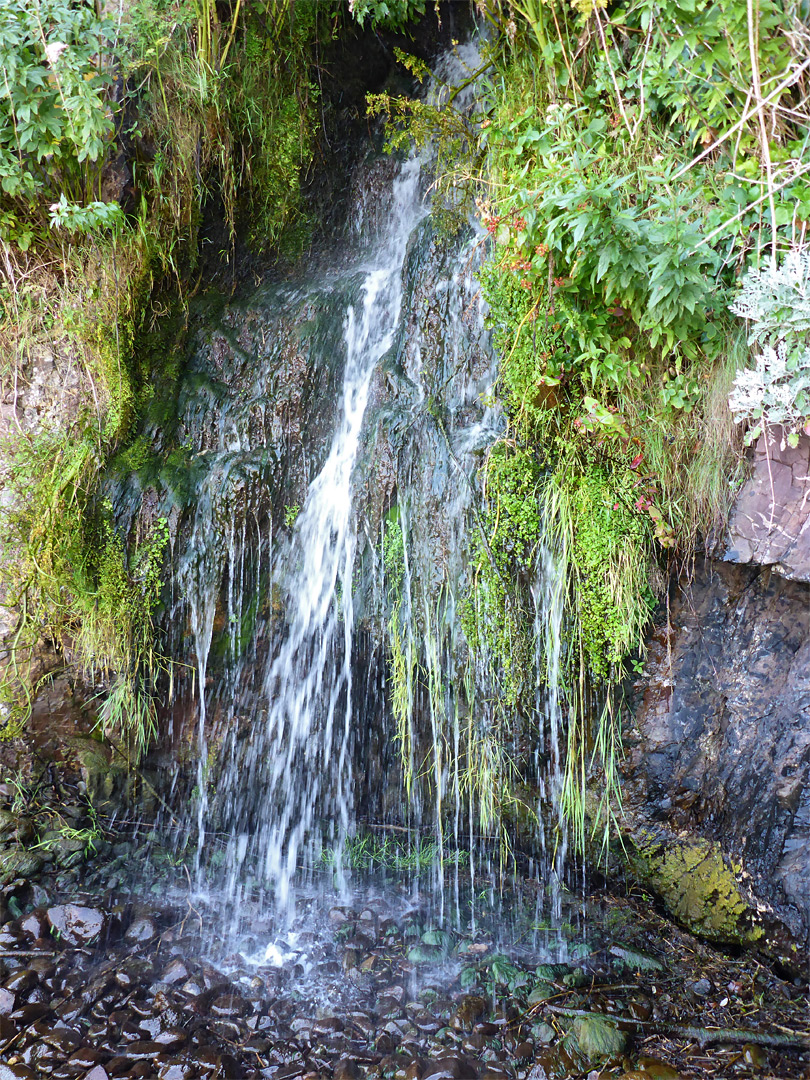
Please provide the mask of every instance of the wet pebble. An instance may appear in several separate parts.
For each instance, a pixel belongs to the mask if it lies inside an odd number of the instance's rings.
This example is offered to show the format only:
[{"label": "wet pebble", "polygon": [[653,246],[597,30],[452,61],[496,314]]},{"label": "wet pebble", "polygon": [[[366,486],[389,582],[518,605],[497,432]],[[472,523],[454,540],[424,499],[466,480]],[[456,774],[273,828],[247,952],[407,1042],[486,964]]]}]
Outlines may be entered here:
[{"label": "wet pebble", "polygon": [[223,994],[213,999],[210,1004],[210,1011],[213,1016],[226,1018],[247,1016],[253,1011],[251,1003],[241,996],[234,994]]},{"label": "wet pebble", "polygon": [[713,990],[713,985],[709,979],[704,977],[690,983],[687,987],[688,992],[698,998],[704,999],[710,996]]},{"label": "wet pebble", "polygon": [[132,944],[142,945],[152,941],[157,937],[158,929],[153,919],[147,916],[143,916],[136,919],[130,924],[124,936],[126,941]]},{"label": "wet pebble", "polygon": [[30,969],[24,969],[11,975],[6,981],[5,986],[8,991],[15,995],[22,996],[35,987],[38,982],[38,976],[36,972]]},{"label": "wet pebble", "polygon": [[177,1060],[160,1065],[158,1074],[161,1080],[191,1080],[196,1074],[196,1069],[190,1062]]},{"label": "wet pebble", "polygon": [[98,909],[72,904],[65,904],[47,909],[47,919],[52,931],[60,941],[70,945],[81,945],[96,941],[101,937],[107,926],[106,918]]},{"label": "wet pebble", "polygon": [[428,1013],[420,1013],[412,1016],[412,1022],[419,1032],[429,1035],[434,1035],[444,1026],[443,1022],[432,1015]]},{"label": "wet pebble", "polygon": [[333,1071],[333,1080],[358,1080],[360,1073],[356,1060],[351,1058],[341,1058],[338,1062]]},{"label": "wet pebble", "polygon": [[19,921],[19,930],[34,941],[45,938],[49,931],[49,924],[46,915],[44,911],[34,911]]},{"label": "wet pebble", "polygon": [[187,980],[190,974],[185,964],[182,960],[175,958],[168,965],[164,970],[161,976],[161,981],[166,984],[171,985]]},{"label": "wet pebble", "polygon": [[34,1072],[24,1064],[18,1063],[10,1064],[0,1063],[0,1080],[36,1080],[36,1076]]},{"label": "wet pebble", "polygon": [[96,1065],[87,1072],[83,1080],[109,1080],[109,1074],[105,1068],[100,1065]]}]

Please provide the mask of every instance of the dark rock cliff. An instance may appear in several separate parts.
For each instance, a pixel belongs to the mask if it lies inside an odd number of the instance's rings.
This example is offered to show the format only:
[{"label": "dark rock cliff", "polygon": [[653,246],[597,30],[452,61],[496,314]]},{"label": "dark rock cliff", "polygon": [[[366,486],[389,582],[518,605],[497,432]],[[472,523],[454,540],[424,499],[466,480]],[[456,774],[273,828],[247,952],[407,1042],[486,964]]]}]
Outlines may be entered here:
[{"label": "dark rock cliff", "polygon": [[668,616],[653,631],[644,675],[636,686],[634,717],[625,735],[628,754],[624,767],[632,836],[638,843],[631,860],[639,876],[655,889],[679,918],[715,940],[754,942],[794,954],[810,938],[810,585],[807,580],[809,438],[804,437],[796,450],[781,451],[777,440],[769,460],[758,446],[751,478],[741,492],[732,516],[726,561],[700,561],[674,588]]}]

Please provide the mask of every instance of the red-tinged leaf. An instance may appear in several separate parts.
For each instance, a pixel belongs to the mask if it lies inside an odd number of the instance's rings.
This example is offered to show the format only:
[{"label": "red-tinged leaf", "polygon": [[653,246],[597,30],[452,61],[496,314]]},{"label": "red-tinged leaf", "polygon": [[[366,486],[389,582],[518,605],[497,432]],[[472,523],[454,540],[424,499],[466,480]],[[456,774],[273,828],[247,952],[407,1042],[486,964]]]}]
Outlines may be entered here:
[{"label": "red-tinged leaf", "polygon": [[635,470],[637,469],[643,459],[643,453],[639,453],[632,461],[630,464],[630,469]]}]

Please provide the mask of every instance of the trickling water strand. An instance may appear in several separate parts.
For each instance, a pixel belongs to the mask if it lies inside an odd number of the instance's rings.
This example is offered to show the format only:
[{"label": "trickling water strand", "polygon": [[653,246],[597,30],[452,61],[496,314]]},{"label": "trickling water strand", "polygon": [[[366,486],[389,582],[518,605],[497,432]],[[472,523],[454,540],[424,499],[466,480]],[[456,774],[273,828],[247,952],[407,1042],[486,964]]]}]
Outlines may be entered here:
[{"label": "trickling water strand", "polygon": [[[545,767],[539,770],[541,803],[538,807],[538,819],[541,823],[541,841],[547,862],[545,869],[551,889],[552,917],[558,921],[561,917],[561,886],[567,858],[568,840],[567,822],[561,800],[564,781],[564,763],[561,742],[563,731],[561,667],[565,597],[565,553],[556,553],[544,543],[539,551],[537,577],[532,589],[535,612],[534,626],[535,658],[538,675],[545,671],[545,691],[538,690],[538,713],[541,738],[538,750],[546,759]],[[547,841],[546,830],[542,823],[546,807],[553,813],[551,845]],[[545,746],[546,732],[549,740]]]},{"label": "trickling water strand", "polygon": [[348,752],[352,707],[351,653],[354,618],[352,591],[356,541],[352,511],[352,479],[373,371],[381,357],[390,349],[399,320],[402,296],[402,268],[409,236],[425,212],[420,197],[420,163],[414,158],[404,164],[394,184],[388,232],[376,262],[364,275],[361,304],[348,310],[345,327],[346,358],[340,418],[325,465],[312,483],[296,523],[284,580],[286,633],[263,678],[267,709],[263,735],[256,741],[245,779],[263,800],[258,830],[238,835],[231,851],[233,887],[241,878],[241,864],[249,851],[260,859],[262,877],[273,886],[275,904],[282,910],[289,910],[291,881],[307,843],[316,852],[315,814],[331,818],[331,840],[339,857],[348,828],[351,797]]}]

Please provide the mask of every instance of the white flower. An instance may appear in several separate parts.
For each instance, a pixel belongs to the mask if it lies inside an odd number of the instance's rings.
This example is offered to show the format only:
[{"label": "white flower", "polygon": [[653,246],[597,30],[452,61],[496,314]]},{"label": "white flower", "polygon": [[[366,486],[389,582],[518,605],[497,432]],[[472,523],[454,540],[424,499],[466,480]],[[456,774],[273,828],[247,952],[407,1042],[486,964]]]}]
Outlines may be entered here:
[{"label": "white flower", "polygon": [[57,63],[63,52],[69,47],[63,42],[55,41],[48,43],[45,47],[45,53],[48,64],[53,67]]}]

